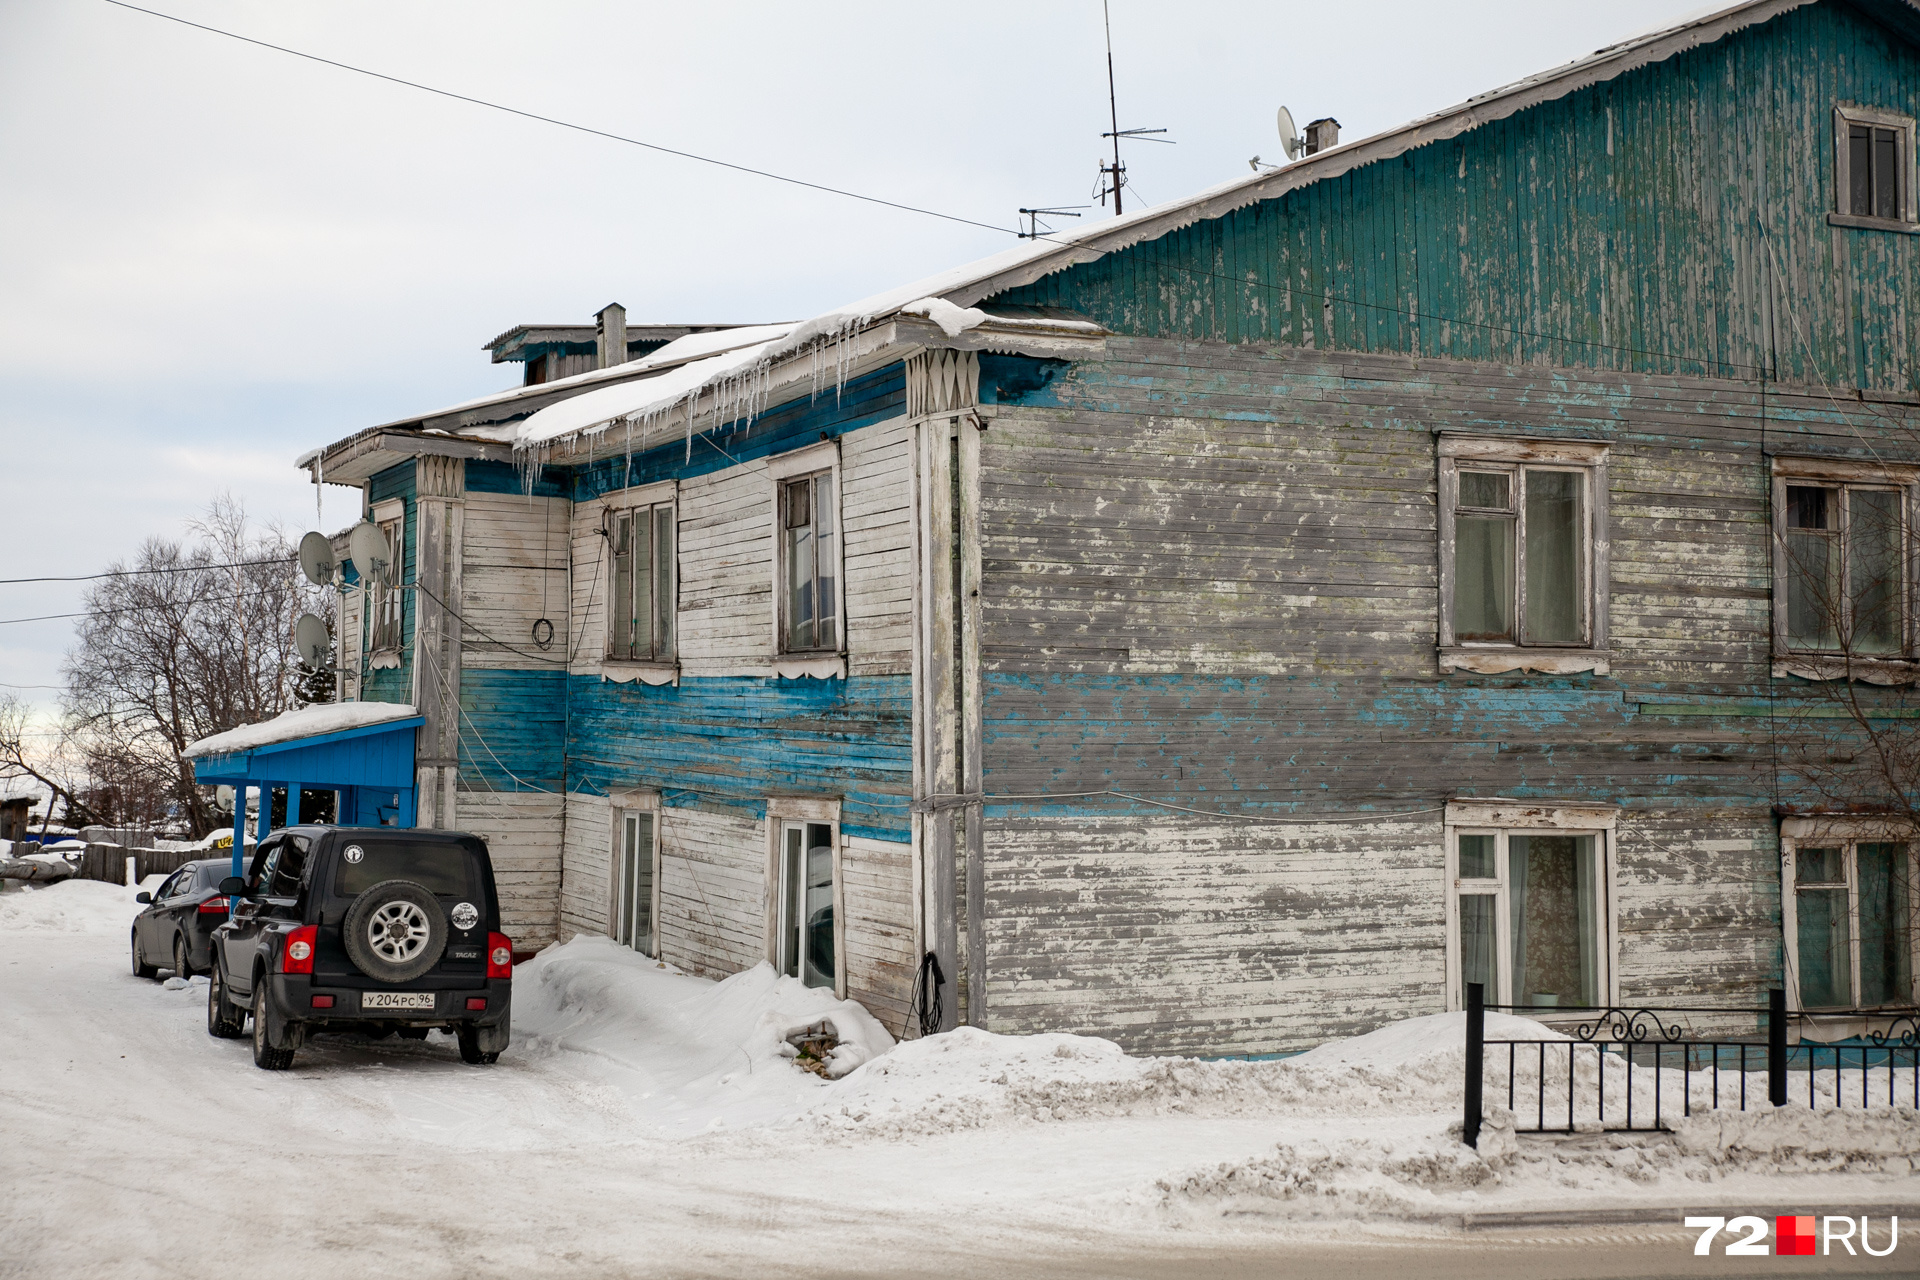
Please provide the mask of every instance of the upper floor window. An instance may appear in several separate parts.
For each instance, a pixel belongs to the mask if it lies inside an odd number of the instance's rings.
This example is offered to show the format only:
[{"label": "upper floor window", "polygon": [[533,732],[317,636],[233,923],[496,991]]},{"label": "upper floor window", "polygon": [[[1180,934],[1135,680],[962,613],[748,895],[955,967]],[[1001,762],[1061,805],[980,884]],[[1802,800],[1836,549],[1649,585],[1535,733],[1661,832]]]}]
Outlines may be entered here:
[{"label": "upper floor window", "polygon": [[1846,225],[1883,226],[1894,229],[1915,230],[1916,217],[1914,193],[1915,145],[1914,119],[1904,115],[1861,106],[1841,105],[1835,112],[1836,221]]},{"label": "upper floor window", "polygon": [[1907,549],[1910,500],[1904,478],[1881,468],[1818,460],[1775,458],[1775,653],[1835,656],[1895,661],[1909,655],[1912,594]]},{"label": "upper floor window", "polygon": [[676,597],[674,578],[674,506],[670,503],[659,503],[614,513],[609,534],[612,547],[612,572],[608,657],[617,660],[659,660],[673,656]]},{"label": "upper floor window", "polygon": [[779,569],[781,588],[781,648],[786,653],[838,651],[840,644],[840,617],[837,585],[836,515],[833,472],[828,470],[781,481],[778,486]]},{"label": "upper floor window", "polygon": [[1447,438],[1441,443],[1441,647],[1481,647],[1595,649],[1605,646],[1604,524],[1597,513],[1605,494],[1603,445]]},{"label": "upper floor window", "polygon": [[372,623],[371,647],[374,651],[399,649],[402,642],[403,590],[400,584],[404,541],[404,507],[389,514],[377,514],[375,522],[386,542],[390,561],[383,571],[371,575]]}]

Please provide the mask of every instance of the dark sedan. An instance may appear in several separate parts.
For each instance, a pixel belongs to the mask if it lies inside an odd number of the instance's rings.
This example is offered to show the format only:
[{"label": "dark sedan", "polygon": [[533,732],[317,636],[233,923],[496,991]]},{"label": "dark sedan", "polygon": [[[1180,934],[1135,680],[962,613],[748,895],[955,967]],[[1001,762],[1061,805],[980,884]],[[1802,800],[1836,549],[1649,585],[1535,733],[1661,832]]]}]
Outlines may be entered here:
[{"label": "dark sedan", "polygon": [[221,879],[231,873],[232,859],[224,857],[185,863],[153,893],[140,892],[135,899],[146,907],[134,920],[131,938],[132,968],[136,977],[153,978],[161,968],[170,969],[183,978],[208,971],[211,965],[210,936],[214,928],[228,920],[228,901],[217,892]]}]

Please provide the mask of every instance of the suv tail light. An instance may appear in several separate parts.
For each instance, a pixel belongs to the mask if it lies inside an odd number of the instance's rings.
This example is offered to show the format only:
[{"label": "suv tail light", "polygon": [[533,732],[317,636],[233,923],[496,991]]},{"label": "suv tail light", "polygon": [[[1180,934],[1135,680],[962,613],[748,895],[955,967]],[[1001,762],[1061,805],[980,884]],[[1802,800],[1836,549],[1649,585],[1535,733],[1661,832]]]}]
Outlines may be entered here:
[{"label": "suv tail light", "polygon": [[218,913],[224,914],[228,912],[229,908],[228,900],[224,897],[215,897],[203,901],[198,908],[198,912],[203,914]]},{"label": "suv tail light", "polygon": [[488,935],[487,969],[486,976],[490,978],[512,978],[512,947],[509,938],[505,935],[495,932]]},{"label": "suv tail light", "polygon": [[314,954],[317,936],[317,925],[306,925],[289,932],[281,960],[281,972],[291,974],[312,974],[314,966]]}]

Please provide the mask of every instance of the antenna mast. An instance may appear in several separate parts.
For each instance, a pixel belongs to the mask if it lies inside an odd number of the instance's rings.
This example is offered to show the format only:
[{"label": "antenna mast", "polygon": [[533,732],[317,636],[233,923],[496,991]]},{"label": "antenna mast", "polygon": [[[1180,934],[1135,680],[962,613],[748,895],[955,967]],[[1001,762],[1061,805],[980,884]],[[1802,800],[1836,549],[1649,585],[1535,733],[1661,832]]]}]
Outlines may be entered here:
[{"label": "antenna mast", "polygon": [[1122,190],[1125,184],[1125,168],[1120,156],[1120,142],[1123,138],[1174,144],[1170,139],[1143,136],[1168,132],[1165,128],[1119,130],[1117,120],[1117,98],[1111,41],[1111,29],[1109,0],[1103,0],[1103,24],[1105,29],[1111,130],[1101,136],[1113,139],[1113,157],[1110,165],[1103,161],[1100,167],[1102,185],[1097,194],[1103,205],[1108,194],[1113,195],[1116,218],[1123,213]]}]

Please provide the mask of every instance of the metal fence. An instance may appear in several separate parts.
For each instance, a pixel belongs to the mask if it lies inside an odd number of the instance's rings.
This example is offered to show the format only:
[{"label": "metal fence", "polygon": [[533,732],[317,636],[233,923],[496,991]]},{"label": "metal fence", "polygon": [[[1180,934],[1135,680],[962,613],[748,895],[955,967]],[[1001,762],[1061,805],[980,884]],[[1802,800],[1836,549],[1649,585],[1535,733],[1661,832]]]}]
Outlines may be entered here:
[{"label": "metal fence", "polygon": [[[1489,1084],[1513,1116],[1517,1133],[1666,1131],[1674,1120],[1713,1110],[1744,1110],[1764,1097],[1774,1108],[1804,1103],[1810,1109],[1904,1105],[1920,1109],[1920,1010],[1858,1010],[1843,1015],[1860,1021],[1864,1034],[1842,1043],[1790,1042],[1793,1025],[1809,1025],[1813,1015],[1787,1013],[1783,991],[1773,990],[1766,1008],[1641,1007],[1580,1009],[1562,1038],[1486,1038],[1483,987],[1468,985],[1464,1141],[1477,1146]],[[1696,1019],[1721,1027],[1752,1025],[1753,1033],[1693,1034],[1690,1024]]]}]

